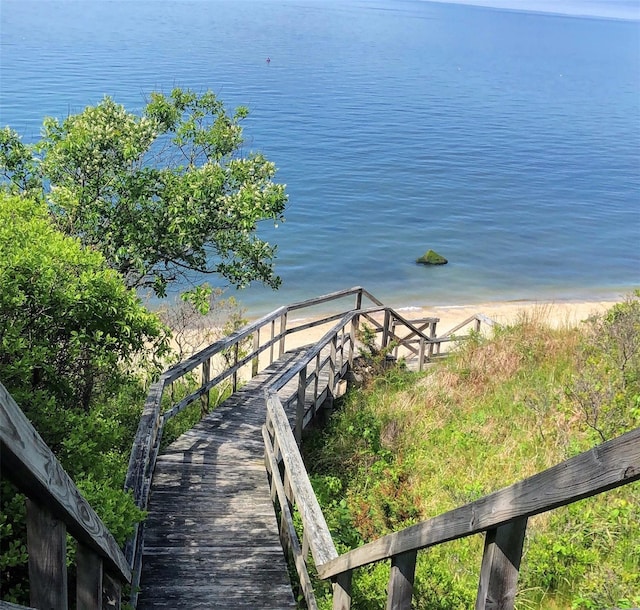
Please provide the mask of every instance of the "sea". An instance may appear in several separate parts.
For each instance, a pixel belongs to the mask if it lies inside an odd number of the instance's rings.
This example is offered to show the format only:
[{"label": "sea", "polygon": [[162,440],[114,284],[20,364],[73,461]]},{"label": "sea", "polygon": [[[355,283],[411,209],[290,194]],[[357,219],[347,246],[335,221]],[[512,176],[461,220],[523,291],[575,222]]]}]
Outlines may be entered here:
[{"label": "sea", "polygon": [[[175,86],[216,93],[230,110],[244,104],[252,111],[245,123],[243,152],[261,151],[278,166],[276,181],[286,183],[289,201],[284,224],[261,223],[258,234],[279,246],[275,265],[283,284],[277,292],[258,285],[242,291],[229,290],[254,317],[284,304],[359,285],[394,307],[438,306],[497,301],[552,301],[621,298],[640,285],[640,0],[504,0],[437,2],[422,0],[0,0],[0,126],[11,125],[27,142],[37,140],[43,116],[66,117],[109,96],[138,113],[152,90],[168,92]],[[430,268],[414,261],[430,248],[447,258],[449,264]]]}]

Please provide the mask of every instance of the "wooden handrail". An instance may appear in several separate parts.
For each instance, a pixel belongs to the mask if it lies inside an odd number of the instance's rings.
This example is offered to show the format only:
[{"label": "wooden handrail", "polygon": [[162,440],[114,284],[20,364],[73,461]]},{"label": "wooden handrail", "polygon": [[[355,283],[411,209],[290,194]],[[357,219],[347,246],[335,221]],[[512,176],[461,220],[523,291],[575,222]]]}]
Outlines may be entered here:
[{"label": "wooden handrail", "polygon": [[474,322],[476,323],[476,330],[479,330],[480,323],[484,323],[490,327],[496,325],[495,321],[482,314],[474,314],[445,333],[437,337],[437,340],[440,341],[446,340],[454,336],[457,331],[466,326]]},{"label": "wooden handrail", "polygon": [[[336,324],[327,331],[323,337],[299,356],[285,372],[272,382],[266,392],[267,416],[263,434],[265,445],[265,462],[271,479],[272,497],[277,498],[280,508],[280,532],[283,545],[291,554],[308,607],[312,610],[317,608],[307,565],[309,550],[316,566],[324,565],[336,559],[336,552],[320,508],[316,499],[298,448],[304,426],[315,414],[317,403],[335,395],[338,344],[344,361],[345,342],[338,343],[338,337],[351,325],[348,342],[350,348],[346,360],[353,363],[356,327],[361,316],[373,320],[372,314],[385,312],[385,323],[378,327],[383,336],[382,343],[392,338],[401,341],[391,328],[392,320],[405,324],[420,341],[428,340],[421,330],[389,308],[378,305],[372,308],[352,310],[343,315]],[[297,376],[299,378],[298,391],[294,399],[296,403],[296,422],[294,435],[277,393]],[[334,579],[333,588],[334,608],[348,608],[350,603],[351,569],[338,574]],[[298,537],[291,514],[296,506],[302,521],[302,541]],[[319,390],[320,371],[328,364],[329,368],[324,391]],[[307,388],[313,383],[313,397],[310,408],[311,416],[306,414]],[[329,356],[321,359],[321,354],[327,347],[331,347]],[[340,368],[339,378],[346,369]],[[315,366],[309,374],[308,366]]]},{"label": "wooden handrail", "polygon": [[316,565],[325,564],[338,556],[326,522],[309,480],[284,409],[277,395],[274,391],[269,391],[266,398],[268,423],[267,430],[272,427],[274,439],[274,443],[278,448],[283,462],[287,484],[291,487],[290,497],[294,499],[301,517],[304,529],[308,538],[310,549]]},{"label": "wooden handrail", "polygon": [[[251,363],[251,375],[258,374],[260,367],[260,355],[269,349],[268,365],[284,353],[286,337],[296,332],[332,321],[344,314],[332,315],[312,323],[287,329],[288,312],[348,297],[355,297],[355,302],[351,310],[361,308],[363,296],[378,304],[378,300],[360,286],[349,289],[279,308],[236,331],[230,335],[206,347],[187,359],[169,368],[149,390],[133,444],[124,488],[132,491],[137,506],[144,511],[147,507],[149,492],[166,420],[175,415],[199,398],[208,405],[208,393],[217,384],[230,377],[234,380],[233,387],[234,392],[237,372],[241,367]],[[197,390],[162,412],[162,402],[168,386],[201,366],[203,367],[202,383]],[[144,524],[139,523],[125,546],[125,555],[133,571],[131,604],[135,607],[137,600],[137,588],[139,584]],[[234,352],[234,362],[221,373],[212,379],[209,374],[212,359],[230,350]],[[238,345],[252,337],[253,341],[252,350],[245,356],[238,358]],[[271,336],[266,343],[260,344],[259,335],[263,328],[270,328]],[[279,319],[281,328],[276,333],[275,326]],[[278,353],[274,354],[274,346],[278,346]]]},{"label": "wooden handrail", "polygon": [[384,307],[383,303],[365,289],[359,286],[357,286],[352,288],[335,292],[310,299],[291,304],[286,308],[290,311],[292,311],[303,308],[309,308],[335,300],[355,295],[359,299],[356,303],[356,307],[353,309],[362,309],[361,303],[362,297],[366,297],[376,305],[380,307]]},{"label": "wooden handrail", "polygon": [[204,348],[195,354],[181,362],[169,368],[163,375],[166,382],[171,382],[181,377],[195,369],[205,361],[221,353],[248,338],[256,331],[282,316],[289,309],[286,307],[281,307],[255,321],[250,323],[222,339]]},{"label": "wooden handrail", "polygon": [[[336,578],[357,568],[379,561],[411,556],[421,549],[483,532],[487,532],[478,599],[475,608],[490,608],[484,605],[497,588],[504,587],[504,581],[516,582],[527,518],[639,480],[640,480],[640,427],[546,470],[466,505],[373,541],[316,567],[321,579]],[[398,608],[409,608],[410,594],[407,601],[406,595]],[[512,608],[513,599],[509,597],[509,604],[505,603],[501,608]],[[493,548],[497,543],[502,551],[494,556]],[[505,562],[505,555],[511,558]]]},{"label": "wooden handrail", "polygon": [[[267,402],[267,416],[263,431],[265,446],[265,462],[270,478],[273,500],[277,498],[281,516],[280,531],[283,548],[291,553],[299,579],[301,589],[309,610],[318,610],[307,563],[310,551],[316,566],[337,558],[337,552],[323,514],[315,495],[284,409],[277,394],[272,390],[267,390],[265,394]],[[334,609],[343,604],[348,607],[350,596],[350,573],[345,577],[341,575],[335,579],[333,586]],[[302,524],[302,535],[300,540],[292,516],[294,508],[297,508]]]},{"label": "wooden handrail", "polygon": [[[149,493],[165,422],[198,399],[208,406],[208,394],[213,387],[231,377],[235,392],[238,370],[251,363],[251,375],[257,375],[262,364],[260,355],[268,351],[267,366],[284,353],[286,337],[305,330],[339,320],[322,338],[294,361],[288,370],[271,385],[276,391],[298,375],[296,439],[300,441],[303,428],[314,415],[320,403],[333,397],[337,377],[342,376],[354,359],[357,330],[361,316],[372,320],[372,314],[384,312],[386,323],[377,326],[382,335],[382,344],[393,338],[414,353],[420,353],[421,364],[425,350],[416,351],[409,342],[395,335],[390,320],[396,320],[408,328],[414,341],[433,342],[431,338],[395,311],[389,308],[361,286],[351,288],[281,307],[203,349],[185,360],[169,368],[149,390],[132,449],[125,485],[125,489],[132,490],[136,505],[144,511],[147,507]],[[355,296],[354,304],[343,311],[294,326],[288,326],[288,313]],[[198,368],[202,367],[201,383],[197,390],[162,411],[163,399],[172,383]],[[132,593],[131,604],[136,605],[144,525],[139,523],[125,547],[125,555],[133,570]],[[233,362],[218,375],[210,377],[212,359],[232,352]],[[331,370],[331,382],[322,390],[319,386],[320,371],[328,366]],[[305,395],[309,384],[313,384],[314,402],[308,413],[304,412]],[[253,337],[252,345],[247,354],[240,356],[238,346]],[[266,342],[259,342],[262,329],[269,329],[269,337]],[[332,355],[322,359],[319,353],[331,345]],[[307,368],[314,360],[316,368],[307,376]],[[362,308],[364,298],[373,303],[372,307]],[[336,371],[336,359],[340,355],[341,366]]]},{"label": "wooden handrail", "polygon": [[131,571],[128,563],[112,535],[82,495],[71,479],[3,385],[0,382],[0,456],[4,476],[10,478],[19,490],[27,496],[27,517],[31,606],[67,608],[67,596],[65,530],[79,542],[79,552],[84,561],[78,563],[78,597],[83,599],[83,608],[102,608],[102,590],[103,576],[111,575],[117,582],[115,595],[119,598],[119,585],[131,582]]}]

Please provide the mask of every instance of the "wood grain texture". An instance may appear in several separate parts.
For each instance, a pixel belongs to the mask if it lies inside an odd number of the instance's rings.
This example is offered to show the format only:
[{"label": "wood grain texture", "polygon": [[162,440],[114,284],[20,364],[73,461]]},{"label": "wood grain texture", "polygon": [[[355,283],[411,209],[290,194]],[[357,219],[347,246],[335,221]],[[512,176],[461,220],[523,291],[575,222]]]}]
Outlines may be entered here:
[{"label": "wood grain texture", "polygon": [[131,575],[129,565],[113,537],[80,492],[5,388],[0,383],[0,456],[3,466],[3,475],[13,480],[17,487],[37,503],[48,508],[57,518],[64,522],[69,533],[77,540],[97,553],[104,559],[106,568],[126,582],[130,582]]},{"label": "wood grain texture", "polygon": [[[259,374],[207,416],[191,430],[180,437],[158,457],[148,508],[149,515],[145,525],[141,590],[138,600],[138,610],[157,608],[188,609],[209,608],[264,608],[283,609],[296,607],[288,574],[264,462],[264,445],[262,430],[266,413],[264,387],[299,355],[293,351]],[[287,391],[295,394],[296,386]]]},{"label": "wood grain texture", "polygon": [[408,551],[424,548],[498,527],[510,521],[544,512],[640,479],[640,427],[522,481],[468,504],[365,545],[318,567],[320,578],[329,578],[346,571]]},{"label": "wood grain texture", "polygon": [[63,522],[57,519],[47,510],[28,497],[27,502],[27,541],[29,581],[30,605],[41,610],[66,610],[68,606],[66,555],[66,530]]},{"label": "wood grain texture", "polygon": [[513,610],[515,602],[519,572],[527,523],[526,517],[508,523],[487,532],[479,582],[479,588],[475,606],[475,610]]}]

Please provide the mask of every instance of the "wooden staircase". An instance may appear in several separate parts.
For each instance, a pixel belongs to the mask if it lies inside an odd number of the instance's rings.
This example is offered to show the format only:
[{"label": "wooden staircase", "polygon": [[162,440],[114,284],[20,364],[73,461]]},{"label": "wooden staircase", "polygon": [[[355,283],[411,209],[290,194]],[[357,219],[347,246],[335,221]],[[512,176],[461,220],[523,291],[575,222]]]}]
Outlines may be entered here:
[{"label": "wooden staircase", "polygon": [[[148,517],[145,523],[141,587],[137,608],[142,610],[161,609],[234,609],[244,608],[279,609],[296,608],[286,562],[279,538],[277,522],[264,463],[264,445],[261,432],[265,417],[264,391],[266,386],[289,365],[296,353],[287,353],[219,406],[192,429],[173,442],[158,458],[152,483]],[[289,393],[294,394],[298,388],[290,384]]]},{"label": "wooden staircase", "polygon": [[[299,452],[303,430],[323,408],[331,406],[356,357],[359,324],[371,324],[380,348],[416,362],[419,369],[440,351],[440,344],[460,339],[459,330],[472,323],[476,332],[486,319],[477,315],[443,335],[437,335],[433,318],[410,322],[360,287],[278,309],[166,371],[150,389],[133,446],[126,483],[139,507],[149,512],[147,520],[138,526],[123,553],[0,383],[0,456],[15,485],[28,496],[29,568],[33,607],[65,609],[68,596],[65,553],[66,531],[77,539],[78,610],[120,609],[122,585],[131,589],[130,604],[141,609],[296,609],[285,552],[308,609],[317,609],[310,572],[332,582],[333,610],[350,610],[352,572],[377,561],[391,562],[387,609],[410,610],[416,559],[420,550],[471,535],[485,535],[485,549],[480,570],[476,610],[513,610],[520,562],[529,517],[640,480],[640,427],[533,476],[462,506],[338,556]],[[165,423],[197,400],[208,411],[210,391],[221,383],[230,383],[233,395],[161,452],[161,444]],[[292,325],[287,319],[291,312],[355,296],[355,306],[321,318]],[[287,351],[286,344],[296,332],[316,327],[328,330],[314,344]],[[173,400],[172,384],[188,375],[198,386],[181,400]],[[226,363],[223,372],[213,376],[213,363],[221,358]],[[16,606],[0,600],[0,610],[15,610]],[[244,371],[250,381],[240,387]],[[374,304],[364,309],[363,298]]]}]

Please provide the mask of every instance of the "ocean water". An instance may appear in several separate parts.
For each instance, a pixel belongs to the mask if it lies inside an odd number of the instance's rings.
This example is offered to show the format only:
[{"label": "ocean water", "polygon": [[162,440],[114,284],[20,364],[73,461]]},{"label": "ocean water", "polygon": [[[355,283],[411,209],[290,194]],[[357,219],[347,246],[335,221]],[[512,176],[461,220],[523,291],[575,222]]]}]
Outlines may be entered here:
[{"label": "ocean water", "polygon": [[[260,150],[278,166],[277,180],[287,184],[290,201],[285,224],[261,226],[260,233],[279,246],[276,267],[284,282],[278,293],[256,286],[235,295],[256,315],[286,303],[360,284],[395,306],[460,304],[492,300],[597,298],[623,295],[640,284],[640,2],[611,0],[474,0],[494,7],[406,0],[0,0],[0,125],[12,125],[27,141],[37,139],[43,116],[66,116],[109,95],[132,110],[139,110],[150,90],[168,91],[175,86],[214,90],[230,108],[247,104],[252,113],[245,123],[245,150]],[[414,263],[430,247],[450,259],[447,266],[428,268]]]}]

